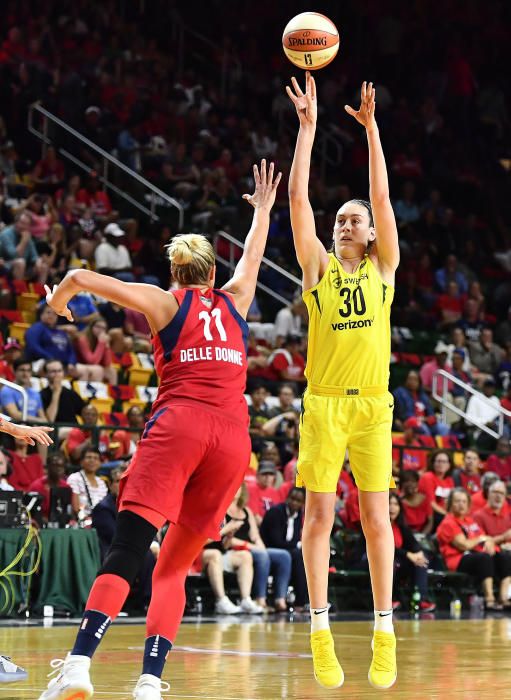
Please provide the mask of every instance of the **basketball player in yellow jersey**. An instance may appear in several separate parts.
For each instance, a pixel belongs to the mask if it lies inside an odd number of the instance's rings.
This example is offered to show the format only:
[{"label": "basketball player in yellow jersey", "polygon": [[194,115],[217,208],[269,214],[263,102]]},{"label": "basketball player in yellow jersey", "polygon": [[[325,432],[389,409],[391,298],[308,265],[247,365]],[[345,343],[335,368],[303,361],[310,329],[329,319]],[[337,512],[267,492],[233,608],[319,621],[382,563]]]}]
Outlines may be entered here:
[{"label": "basketball player in yellow jersey", "polygon": [[315,133],[317,112],[315,79],[307,72],[305,94],[294,78],[287,92],[296,108],[300,125],[289,183],[291,218],[296,254],[303,273],[303,297],[310,313],[307,370],[308,387],[304,395],[297,480],[307,491],[302,543],[311,607],[311,643],[316,681],[326,688],[342,686],[344,675],[336,656],[328,618],[329,539],[333,524],[337,482],[346,447],[358,488],[362,528],[366,537],[375,613],[372,662],[367,677],[374,688],[390,688],[397,678],[396,643],[392,621],[392,592],[394,541],[389,516],[389,486],[391,478],[391,430],[393,401],[388,389],[390,349],[390,308],[394,291],[394,278],[399,259],[397,228],[389,196],[387,172],[375,116],[375,90],[371,83],[362,85],[360,110],[346,107],[346,111],[365,127],[369,151],[369,179],[370,201],[351,199],[338,210],[333,231],[333,251],[329,254],[316,236],[313,213],[308,197],[310,162]]}]

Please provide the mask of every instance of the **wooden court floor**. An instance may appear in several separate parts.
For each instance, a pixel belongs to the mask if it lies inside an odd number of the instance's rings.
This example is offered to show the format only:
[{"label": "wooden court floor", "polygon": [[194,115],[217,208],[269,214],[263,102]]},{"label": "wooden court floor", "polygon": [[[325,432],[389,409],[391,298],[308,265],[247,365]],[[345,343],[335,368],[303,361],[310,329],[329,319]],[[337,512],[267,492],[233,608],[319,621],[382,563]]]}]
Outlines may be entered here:
[{"label": "wooden court floor", "polygon": [[[309,647],[309,627],[308,623],[271,622],[263,620],[182,624],[163,677],[171,683],[171,689],[162,697],[192,700],[275,700],[283,698],[302,700],[335,697],[358,700],[380,697],[385,693],[396,700],[478,700],[482,699],[511,700],[511,617],[499,619],[403,621],[396,624],[399,648],[399,673],[396,685],[390,691],[375,691],[367,683],[367,672],[370,661],[370,640],[371,626],[369,622],[335,622],[333,626],[338,653],[345,671],[346,681],[342,689],[328,691],[317,686],[313,678]],[[29,670],[29,681],[14,685],[0,685],[0,700],[35,700],[46,684],[46,676],[51,658],[62,658],[74,638],[76,627],[22,627],[0,628],[0,652],[9,655]],[[118,624],[109,630],[94,660],[92,674],[96,699],[129,700],[139,672],[144,635],[144,626]]]}]

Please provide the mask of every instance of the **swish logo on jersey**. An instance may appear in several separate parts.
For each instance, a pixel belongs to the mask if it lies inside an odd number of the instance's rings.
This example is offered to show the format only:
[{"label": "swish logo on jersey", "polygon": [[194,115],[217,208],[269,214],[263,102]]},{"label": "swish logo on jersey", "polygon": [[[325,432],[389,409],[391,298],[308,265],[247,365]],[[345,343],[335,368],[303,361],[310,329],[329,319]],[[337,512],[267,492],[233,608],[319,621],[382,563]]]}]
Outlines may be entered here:
[{"label": "swish logo on jersey", "polygon": [[333,331],[341,331],[345,330],[372,327],[374,322],[374,318],[372,319],[368,319],[351,321],[351,320],[344,322],[331,324]]},{"label": "swish logo on jersey", "polygon": [[212,306],[212,299],[200,295],[200,300],[206,307],[211,308]]}]

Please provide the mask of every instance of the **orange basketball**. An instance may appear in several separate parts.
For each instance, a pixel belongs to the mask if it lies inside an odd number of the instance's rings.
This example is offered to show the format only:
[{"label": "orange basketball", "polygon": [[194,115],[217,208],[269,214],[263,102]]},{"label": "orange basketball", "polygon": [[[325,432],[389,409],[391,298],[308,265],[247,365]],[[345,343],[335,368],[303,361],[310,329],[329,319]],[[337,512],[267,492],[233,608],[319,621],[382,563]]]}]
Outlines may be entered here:
[{"label": "orange basketball", "polygon": [[296,16],[286,25],[282,39],[283,48],[287,57],[295,66],[307,70],[316,70],[324,67],[330,63],[336,55],[339,47],[339,33],[334,23],[322,14],[314,12],[305,12]]}]

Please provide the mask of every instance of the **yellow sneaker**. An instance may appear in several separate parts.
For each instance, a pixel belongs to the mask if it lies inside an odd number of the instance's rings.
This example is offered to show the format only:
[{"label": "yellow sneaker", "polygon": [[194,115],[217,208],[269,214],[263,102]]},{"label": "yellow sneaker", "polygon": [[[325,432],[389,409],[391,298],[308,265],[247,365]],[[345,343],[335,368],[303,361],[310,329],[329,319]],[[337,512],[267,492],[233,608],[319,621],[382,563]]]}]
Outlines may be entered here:
[{"label": "yellow sneaker", "polygon": [[313,658],[314,674],[316,681],[323,687],[329,689],[334,689],[343,685],[344,681],[344,674],[335,654],[334,641],[330,629],[326,629],[311,633],[311,646]]},{"label": "yellow sneaker", "polygon": [[372,643],[373,655],[373,659],[368,674],[368,679],[371,686],[377,689],[388,689],[394,684],[397,678],[396,645],[396,639],[394,633],[375,631]]}]

